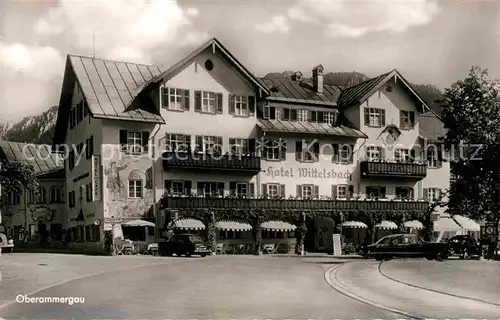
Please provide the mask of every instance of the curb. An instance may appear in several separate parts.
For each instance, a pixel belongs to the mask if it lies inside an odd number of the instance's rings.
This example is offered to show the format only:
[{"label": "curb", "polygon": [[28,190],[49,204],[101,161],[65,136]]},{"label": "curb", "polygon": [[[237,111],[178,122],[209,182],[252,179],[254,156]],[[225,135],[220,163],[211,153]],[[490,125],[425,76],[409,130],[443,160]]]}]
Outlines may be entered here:
[{"label": "curb", "polygon": [[366,299],[350,290],[337,279],[336,274],[338,270],[348,264],[349,262],[346,263],[339,265],[334,266],[327,269],[324,274],[324,278],[330,287],[341,294],[350,298],[382,310],[388,311],[395,314],[401,315],[407,318],[411,319],[415,319],[422,320],[426,318],[406,312],[402,310],[391,308],[370,300]]}]

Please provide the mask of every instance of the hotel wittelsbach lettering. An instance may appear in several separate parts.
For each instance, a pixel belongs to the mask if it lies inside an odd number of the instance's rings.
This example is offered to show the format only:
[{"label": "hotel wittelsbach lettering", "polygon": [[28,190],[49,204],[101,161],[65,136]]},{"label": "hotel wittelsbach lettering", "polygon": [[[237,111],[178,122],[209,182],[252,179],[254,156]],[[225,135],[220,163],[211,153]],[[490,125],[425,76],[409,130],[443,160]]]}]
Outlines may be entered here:
[{"label": "hotel wittelsbach lettering", "polygon": [[[107,240],[120,223],[125,234],[132,227],[143,226],[139,235],[129,235],[144,244],[156,241],[168,230],[210,230],[207,235],[212,251],[216,241],[229,242],[243,239],[255,245],[267,241],[282,241],[292,244],[305,244],[308,250],[331,250],[332,233],[338,233],[342,226],[363,226],[364,236],[373,238],[381,221],[389,220],[402,229],[410,219],[425,227],[427,208],[449,188],[450,166],[437,147],[426,149],[419,146],[438,146],[445,130],[439,118],[418,95],[399,71],[394,69],[356,85],[345,87],[324,84],[322,65],[314,66],[308,79],[298,72],[286,79],[258,78],[217,39],[211,39],[181,60],[168,62],[172,67],[165,69],[153,65],[137,64],[69,54],[66,60],[52,150],[53,157],[62,157],[62,145],[74,145],[65,160],[47,158],[44,163],[37,161],[41,192],[24,198],[9,194],[3,222],[13,228],[26,228],[32,238],[47,232],[57,239],[65,239],[68,249],[89,251],[109,250]],[[0,146],[6,158],[21,159],[23,145],[3,141]],[[47,214],[38,213],[35,221],[23,213],[25,201],[34,206],[47,205]],[[240,224],[248,225],[257,232],[246,234]]]}]

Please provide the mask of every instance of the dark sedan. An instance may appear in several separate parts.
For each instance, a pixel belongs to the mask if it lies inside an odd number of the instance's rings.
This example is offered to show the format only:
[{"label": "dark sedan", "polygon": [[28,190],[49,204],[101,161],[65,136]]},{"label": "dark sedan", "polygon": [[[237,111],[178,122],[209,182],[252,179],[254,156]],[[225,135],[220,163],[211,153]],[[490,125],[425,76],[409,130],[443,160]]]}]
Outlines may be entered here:
[{"label": "dark sedan", "polygon": [[458,256],[462,259],[466,259],[471,258],[480,259],[482,255],[482,247],[478,244],[474,238],[469,235],[458,235],[449,239],[448,242],[450,250],[450,256]]},{"label": "dark sedan", "polygon": [[159,242],[158,247],[158,251],[159,255],[166,256],[171,256],[175,253],[178,257],[184,255],[188,257],[192,255],[199,255],[204,258],[210,252],[207,248],[204,242],[200,236],[192,234],[177,234],[172,236],[172,237],[169,241]]},{"label": "dark sedan", "polygon": [[396,234],[382,238],[374,244],[368,245],[368,256],[380,261],[390,259],[396,257],[406,258],[413,257],[424,257],[430,260],[434,259],[439,260],[448,258],[448,245],[444,243],[427,242],[413,234]]}]

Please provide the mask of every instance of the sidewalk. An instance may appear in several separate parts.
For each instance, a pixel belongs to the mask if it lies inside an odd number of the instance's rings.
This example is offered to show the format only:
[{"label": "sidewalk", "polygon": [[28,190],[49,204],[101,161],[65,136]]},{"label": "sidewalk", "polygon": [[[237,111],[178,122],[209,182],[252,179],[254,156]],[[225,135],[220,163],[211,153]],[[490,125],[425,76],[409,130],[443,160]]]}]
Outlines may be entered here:
[{"label": "sidewalk", "polygon": [[335,255],[327,253],[307,253],[306,255],[302,256],[301,256],[294,253],[292,254],[273,254],[269,256],[278,257],[299,258],[324,258],[341,259],[345,259],[349,260],[356,259],[364,259],[364,257],[359,255]]}]

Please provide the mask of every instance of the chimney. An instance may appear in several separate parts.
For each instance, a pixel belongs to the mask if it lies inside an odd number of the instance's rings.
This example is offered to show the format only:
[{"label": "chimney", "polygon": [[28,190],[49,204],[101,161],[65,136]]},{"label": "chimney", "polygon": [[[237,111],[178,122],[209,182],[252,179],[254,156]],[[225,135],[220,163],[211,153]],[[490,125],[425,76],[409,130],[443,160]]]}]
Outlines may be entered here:
[{"label": "chimney", "polygon": [[301,81],[302,79],[303,74],[299,71],[297,71],[292,74],[291,79],[294,81]]},{"label": "chimney", "polygon": [[323,66],[321,65],[317,65],[319,66],[314,67],[312,71],[313,84],[314,90],[318,93],[323,93]]}]

